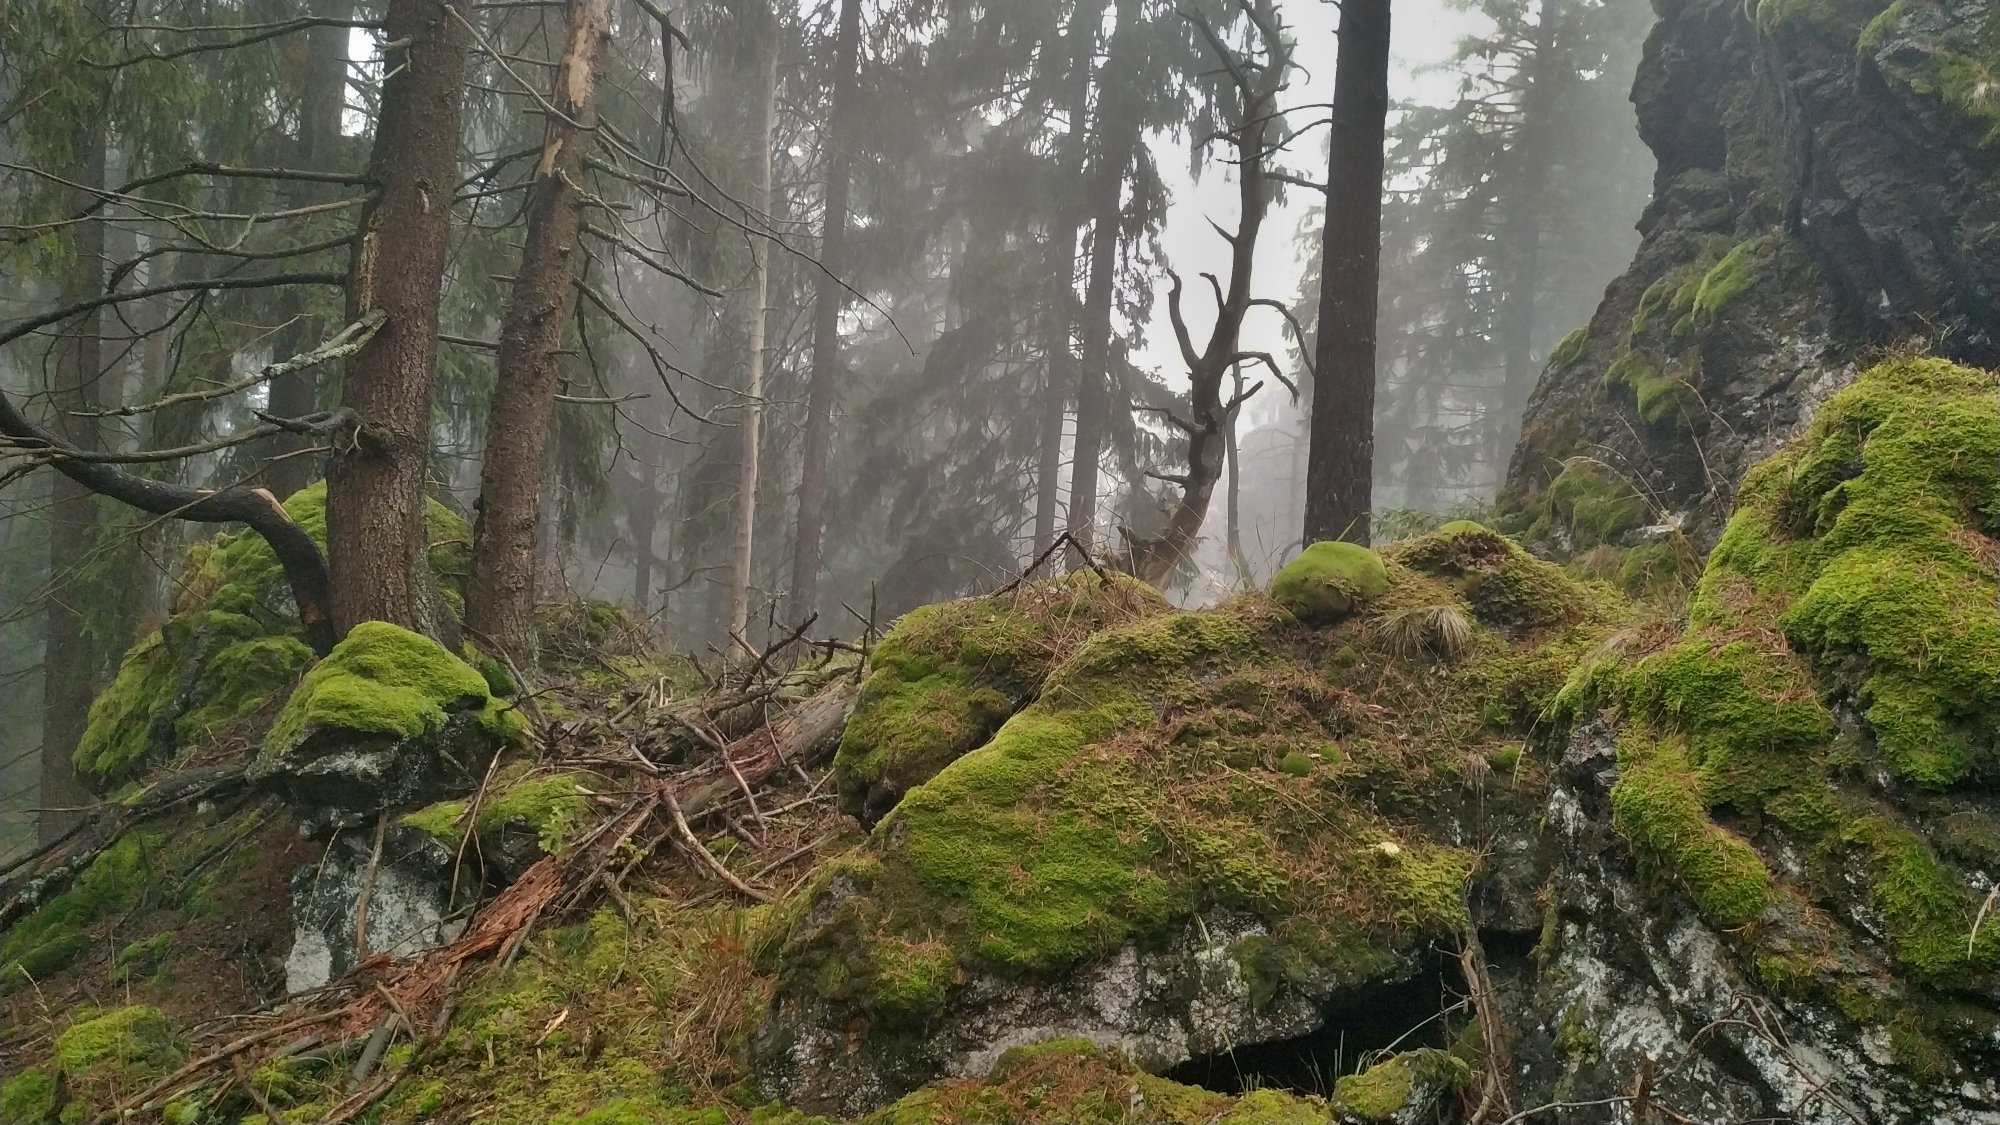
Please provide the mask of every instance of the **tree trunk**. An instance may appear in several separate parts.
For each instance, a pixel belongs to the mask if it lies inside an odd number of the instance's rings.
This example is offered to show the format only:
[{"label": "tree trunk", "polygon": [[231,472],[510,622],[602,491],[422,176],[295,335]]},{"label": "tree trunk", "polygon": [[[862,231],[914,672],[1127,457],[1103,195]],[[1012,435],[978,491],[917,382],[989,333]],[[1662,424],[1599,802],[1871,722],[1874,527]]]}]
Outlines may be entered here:
[{"label": "tree trunk", "polygon": [[1069,528],[1072,538],[1086,549],[1093,547],[1102,449],[1112,408],[1111,321],[1115,298],[1117,255],[1125,180],[1137,146],[1141,110],[1138,69],[1143,47],[1140,0],[1116,0],[1116,23],[1105,63],[1096,133],[1098,152],[1088,203],[1093,227],[1087,285],[1083,313],[1083,346],[1077,386],[1077,418],[1069,497]]},{"label": "tree trunk", "polygon": [[1390,0],[1345,0],[1338,32],[1338,66],[1335,79],[1319,319],[1304,532],[1306,542],[1339,539],[1365,544],[1370,540],[1377,317],[1390,30]]},{"label": "tree trunk", "polygon": [[[64,835],[80,818],[94,797],[74,768],[73,755],[83,733],[92,699],[96,658],[82,608],[90,593],[75,584],[97,538],[96,508],[91,490],[64,474],[52,475],[49,511],[50,576],[46,596],[41,774],[38,794],[40,840],[46,842]],[[59,327],[49,389],[53,433],[81,449],[97,449],[101,438],[96,420],[73,413],[97,408],[95,386],[102,373],[101,310],[91,310]],[[105,224],[94,217],[75,227],[74,259],[64,285],[65,305],[98,297],[103,287],[105,264]],[[101,119],[86,122],[80,161],[73,178],[82,185],[103,185],[106,179],[106,142]],[[73,211],[97,201],[88,191],[77,191]]]},{"label": "tree trunk", "polygon": [[1496,476],[1504,475],[1506,460],[1537,373],[1532,357],[1541,262],[1542,198],[1547,188],[1548,171],[1544,139],[1558,92],[1556,42],[1561,0],[1542,0],[1531,66],[1523,77],[1528,84],[1522,96],[1521,123],[1513,159],[1516,172],[1504,203],[1506,215],[1501,237],[1506,286],[1499,327],[1504,364],[1502,397],[1495,410],[1502,418],[1488,420],[1492,438],[1488,458],[1499,467]]},{"label": "tree trunk", "polygon": [[[1076,315],[1077,239],[1081,216],[1073,203],[1059,203],[1049,231],[1050,281],[1044,325],[1045,373],[1038,432],[1036,509],[1033,546],[1037,557],[1051,547],[1056,537],[1061,496],[1062,427],[1079,378],[1073,343]],[[1106,0],[1078,4],[1068,33],[1072,42],[1068,122],[1061,159],[1062,170],[1080,179],[1087,150],[1089,101],[1092,84],[1095,41]]]},{"label": "tree trunk", "polygon": [[[1239,415],[1232,411],[1225,431],[1226,445],[1226,469],[1229,483],[1226,498],[1226,545],[1238,582],[1248,582],[1252,577],[1242,545],[1241,530],[1241,478],[1240,439],[1238,431]],[[1244,378],[1239,365],[1234,369],[1232,400],[1240,402],[1244,397]]]},{"label": "tree trunk", "polygon": [[[758,484],[769,270],[769,238],[752,238],[752,266],[746,339],[744,398],[731,581],[730,630],[735,637],[747,642]],[[772,143],[775,118],[777,49],[775,41],[766,46],[759,91],[761,99],[755,136],[753,201],[759,215],[769,224],[772,214]]]},{"label": "tree trunk", "polygon": [[838,271],[844,268],[851,176],[849,149],[856,138],[850,122],[858,80],[860,20],[860,0],[840,0],[835,89],[823,145],[828,151],[828,173],[820,257],[821,270],[816,283],[813,337],[806,426],[804,431],[791,590],[791,615],[801,621],[818,609],[818,581],[822,563],[828,464],[833,410],[840,374],[839,322],[845,297]]},{"label": "tree trunk", "polygon": [[[345,102],[350,28],[324,25],[307,31],[307,69],[301,89],[299,132],[295,157],[298,167],[309,170],[330,169],[336,162]],[[284,433],[269,440],[262,479],[265,486],[282,501],[306,486],[319,476],[315,459],[302,452],[314,443],[302,435]],[[279,418],[298,418],[317,410],[316,369],[286,373],[270,381],[269,410]],[[287,292],[284,308],[293,325],[279,336],[278,356],[292,355],[313,346],[317,328],[306,315],[306,305],[295,292]],[[316,0],[310,7],[315,15],[344,20],[353,16],[353,0]],[[302,183],[292,190],[292,205],[301,206],[323,201],[330,195],[323,185]]]},{"label": "tree trunk", "polygon": [[524,248],[501,328],[496,384],[482,460],[480,498],[466,599],[468,629],[519,661],[531,656],[536,572],[536,534],[539,523],[544,461],[559,376],[559,356],[578,267],[582,201],[579,191],[598,113],[598,62],[609,33],[609,0],[567,0],[566,44],[556,72],[549,103],[558,111],[545,114],[545,139],[531,189]]},{"label": "tree trunk", "polygon": [[425,565],[426,501],[442,282],[454,194],[465,71],[470,37],[470,0],[389,0],[383,36],[393,47],[368,171],[378,195],[364,213],[354,246],[348,297],[353,317],[379,307],[389,320],[372,342],[348,365],[342,402],[359,416],[353,439],[338,442],[329,479],[327,529],[336,623],[342,631],[363,620],[383,620],[427,632],[439,629]]}]

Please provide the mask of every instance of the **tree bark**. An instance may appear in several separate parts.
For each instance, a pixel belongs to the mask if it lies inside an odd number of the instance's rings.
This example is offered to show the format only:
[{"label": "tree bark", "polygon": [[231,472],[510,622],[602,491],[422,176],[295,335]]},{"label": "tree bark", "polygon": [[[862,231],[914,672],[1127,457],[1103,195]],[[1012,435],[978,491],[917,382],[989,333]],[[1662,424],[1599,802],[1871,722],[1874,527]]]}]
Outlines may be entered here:
[{"label": "tree bark", "polygon": [[1319,320],[1304,533],[1307,543],[1338,538],[1364,544],[1370,539],[1377,320],[1391,0],[1345,0],[1338,31],[1338,66],[1335,77]]},{"label": "tree bark", "polygon": [[1077,386],[1077,419],[1069,495],[1069,534],[1088,551],[1093,546],[1100,472],[1099,461],[1112,408],[1111,321],[1115,298],[1117,255],[1125,180],[1138,144],[1141,111],[1138,69],[1142,52],[1141,0],[1117,0],[1115,25],[1101,82],[1096,137],[1098,152],[1088,203],[1093,227],[1083,318],[1083,346]]},{"label": "tree bark", "polygon": [[377,194],[364,213],[355,241],[348,296],[351,319],[379,307],[389,322],[347,369],[341,402],[359,417],[352,439],[338,442],[329,479],[327,522],[336,625],[343,630],[363,620],[382,620],[431,633],[439,628],[426,565],[426,502],[442,281],[455,185],[465,71],[470,39],[470,0],[389,0],[383,35],[393,48],[369,165],[369,178]]},{"label": "tree bark", "polygon": [[[301,88],[296,167],[308,170],[331,170],[336,161],[345,102],[350,28],[324,25],[307,31],[307,68]],[[281,501],[308,485],[320,474],[315,459],[303,453],[312,444],[306,437],[286,432],[268,441],[262,482]],[[300,370],[272,379],[269,389],[269,413],[282,418],[299,418],[316,410],[318,371]],[[279,336],[278,355],[295,354],[311,346],[317,328],[306,315],[305,302],[288,293],[284,308],[293,325]],[[353,15],[353,0],[314,0],[312,14],[345,21]],[[292,206],[304,206],[327,199],[327,186],[300,182],[292,191]]]},{"label": "tree bark", "polygon": [[546,112],[544,144],[531,187],[524,247],[501,328],[496,385],[488,422],[466,607],[468,629],[519,661],[531,657],[535,600],[536,550],[545,456],[559,374],[559,356],[580,256],[581,196],[579,187],[598,118],[598,63],[609,34],[609,0],[567,0],[566,44],[558,65],[549,102],[559,112]]},{"label": "tree bark", "polygon": [[[1241,525],[1241,473],[1240,440],[1238,432],[1238,417],[1232,414],[1225,431],[1226,447],[1226,470],[1229,482],[1226,497],[1226,548],[1238,582],[1247,582],[1251,578],[1250,569],[1242,546]],[[1240,402],[1246,397],[1242,370],[1239,365],[1233,372],[1233,399]]]},{"label": "tree bark", "polygon": [[[751,239],[752,267],[746,340],[743,422],[740,431],[740,454],[731,580],[730,629],[734,637],[747,642],[758,486],[769,271],[769,238],[758,236]],[[761,99],[755,136],[753,199],[758,214],[769,224],[772,214],[772,142],[775,119],[777,47],[774,41],[766,46],[759,91]]]},{"label": "tree bark", "polygon": [[834,407],[840,375],[839,323],[845,296],[838,273],[844,266],[851,179],[850,148],[855,138],[851,120],[858,81],[860,21],[860,0],[841,0],[836,50],[837,80],[823,144],[828,153],[828,173],[820,257],[821,271],[816,283],[811,369],[797,506],[796,540],[790,593],[793,617],[802,620],[818,610],[818,580],[822,564],[828,465]]}]

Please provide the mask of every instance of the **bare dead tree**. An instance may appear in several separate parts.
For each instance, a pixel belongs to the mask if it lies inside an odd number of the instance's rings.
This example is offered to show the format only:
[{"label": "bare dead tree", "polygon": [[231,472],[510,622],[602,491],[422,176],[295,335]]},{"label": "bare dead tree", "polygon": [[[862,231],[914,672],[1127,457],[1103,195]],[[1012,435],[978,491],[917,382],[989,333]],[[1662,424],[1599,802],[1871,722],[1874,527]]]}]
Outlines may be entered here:
[{"label": "bare dead tree", "polygon": [[1261,306],[1285,310],[1275,301],[1252,297],[1251,282],[1258,237],[1277,186],[1270,169],[1284,122],[1277,103],[1292,64],[1292,46],[1270,0],[1238,0],[1253,30],[1253,48],[1232,47],[1205,17],[1182,9],[1181,16],[1194,28],[1221,69],[1231,92],[1224,105],[1226,127],[1219,139],[1229,142],[1238,179],[1240,216],[1234,232],[1216,228],[1232,249],[1228,284],[1205,273],[1217,303],[1217,318],[1205,344],[1198,350],[1183,315],[1184,282],[1170,271],[1169,316],[1191,382],[1186,418],[1164,407],[1159,411],[1187,440],[1187,470],[1182,474],[1149,473],[1179,487],[1181,494],[1162,534],[1151,538],[1121,527],[1126,543],[1124,568],[1155,586],[1164,584],[1195,547],[1227,455],[1228,438],[1242,404],[1262,388],[1261,381],[1223,397],[1223,386],[1242,365],[1264,363],[1281,382],[1285,378],[1271,356],[1241,348],[1241,330],[1248,313]]}]

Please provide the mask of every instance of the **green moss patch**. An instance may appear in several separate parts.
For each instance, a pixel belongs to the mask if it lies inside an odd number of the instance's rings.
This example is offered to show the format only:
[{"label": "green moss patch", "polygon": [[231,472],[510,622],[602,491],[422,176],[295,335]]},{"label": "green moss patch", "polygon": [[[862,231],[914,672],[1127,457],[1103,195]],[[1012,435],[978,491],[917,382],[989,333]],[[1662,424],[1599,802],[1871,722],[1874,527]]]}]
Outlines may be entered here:
[{"label": "green moss patch", "polygon": [[1185,1122],[1250,1121],[1280,1125],[1302,1122],[1323,1125],[1330,1117],[1303,1099],[1273,1092],[1258,1096],[1255,1112],[1277,1116],[1235,1117],[1231,1098],[1152,1076],[1133,1066],[1122,1053],[1079,1039],[1058,1039],[1007,1050],[986,1079],[954,1079],[934,1083],[863,1119],[866,1125],[951,1125],[975,1121],[990,1125],[1174,1125]]},{"label": "green moss patch", "polygon": [[331,730],[413,739],[440,732],[454,713],[477,712],[490,732],[505,739],[519,735],[519,716],[492,698],[484,676],[429,638],[385,622],[363,622],[309,672],[283,708],[267,736],[264,753],[267,758],[283,755],[316,731]]},{"label": "green moss patch", "polygon": [[1330,624],[1350,614],[1357,606],[1387,591],[1389,579],[1379,557],[1365,547],[1346,542],[1328,541],[1313,544],[1273,576],[1270,596],[1300,620],[1310,624]]},{"label": "green moss patch", "polygon": [[481,837],[491,837],[512,828],[533,834],[543,854],[560,854],[574,833],[584,826],[589,808],[584,775],[569,772],[536,776],[523,767],[511,767],[496,775],[484,801],[480,803],[475,825],[466,823],[473,803],[466,799],[440,802],[403,816],[402,823],[455,847],[464,839],[469,826]]},{"label": "green moss patch", "polygon": [[58,895],[0,937],[0,994],[46,978],[63,969],[91,946],[88,928],[100,919],[130,910],[155,877],[160,838],[144,831],[126,834],[89,864],[65,893]]},{"label": "green moss patch", "polygon": [[1470,1082],[1471,1071],[1465,1062],[1441,1050],[1425,1049],[1396,1055],[1360,1073],[1341,1078],[1335,1085],[1334,1102],[1343,1110],[1364,1122],[1384,1122],[1406,1119],[1412,1110],[1416,1111]]},{"label": "green moss patch", "polygon": [[1649,745],[1642,727],[1628,736],[1620,751],[1621,775],[1612,792],[1613,825],[1650,869],[1666,877],[1684,889],[1704,918],[1717,927],[1729,929],[1746,925],[1760,918],[1770,898],[1770,876],[1756,850],[1741,838],[1711,823],[1700,795],[1698,780],[1682,749],[1672,743]]},{"label": "green moss patch", "polygon": [[70,1101],[63,1111],[64,1120],[84,1120],[113,1105],[120,1095],[128,1096],[175,1068],[183,1057],[166,1015],[156,1007],[132,1006],[77,1018],[55,1038],[51,1059]]},{"label": "green moss patch", "polygon": [[1003,595],[970,598],[918,609],[902,618],[871,654],[870,671],[835,758],[835,781],[844,810],[871,822],[887,812],[906,790],[929,779],[955,759],[984,743],[1015,711],[1036,696],[1048,674],[1090,636],[1106,628],[1165,612],[1168,606],[1154,589],[1121,576],[1105,580],[1089,572],[1029,585]]}]

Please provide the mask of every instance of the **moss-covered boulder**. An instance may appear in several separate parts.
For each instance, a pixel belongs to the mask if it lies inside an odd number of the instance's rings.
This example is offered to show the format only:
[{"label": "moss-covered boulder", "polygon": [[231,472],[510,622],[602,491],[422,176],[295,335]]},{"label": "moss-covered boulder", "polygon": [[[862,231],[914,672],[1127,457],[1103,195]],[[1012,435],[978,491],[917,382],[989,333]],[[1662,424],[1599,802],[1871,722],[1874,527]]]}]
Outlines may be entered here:
[{"label": "moss-covered boulder", "polygon": [[[193,547],[179,571],[173,616],[125,653],[113,683],[94,702],[74,758],[78,770],[105,792],[184,754],[224,755],[249,749],[311,659],[281,565],[260,535],[250,531],[218,535]],[[448,607],[460,604],[459,584],[466,571],[471,531],[464,521],[433,499],[427,507],[431,571]],[[319,483],[294,495],[284,504],[288,514],[323,547],[325,540],[325,485]]]},{"label": "moss-covered boulder", "polygon": [[1471,1070],[1463,1060],[1438,1049],[1421,1049],[1392,1056],[1359,1073],[1341,1077],[1335,1085],[1333,1100],[1345,1115],[1364,1122],[1415,1125],[1436,1119],[1445,1102],[1471,1083]]},{"label": "moss-covered boulder", "polygon": [[1388,577],[1379,557],[1365,547],[1346,542],[1328,541],[1311,545],[1275,575],[1270,586],[1271,597],[1301,621],[1311,624],[1331,624],[1350,614],[1356,607],[1388,590]]},{"label": "moss-covered boulder", "polygon": [[[778,1005],[757,1046],[767,1091],[810,1109],[853,1113],[945,1072],[978,1076],[994,1061],[991,1045],[1027,1027],[1058,1027],[1124,1047],[1137,1065],[1158,1070],[1192,1057],[1310,1031],[1342,997],[1414,974],[1430,944],[1463,932],[1476,857],[1453,826],[1466,794],[1494,776],[1486,758],[1510,743],[1514,698],[1531,715],[1560,687],[1568,662],[1542,668],[1535,655],[1554,644],[1573,656],[1608,631],[1611,618],[1554,567],[1491,544],[1484,529],[1451,529],[1443,539],[1479,538],[1468,565],[1484,582],[1440,577],[1373,555],[1372,595],[1332,625],[1308,625],[1271,597],[1249,595],[1208,611],[1160,615],[1097,633],[1050,673],[1038,697],[978,747],[907,793],[862,849],[826,866],[788,913],[775,959]],[[1402,648],[1392,617],[1435,609],[1461,622],[1450,659]],[[1467,588],[1535,624],[1503,631],[1482,624]],[[1500,551],[1507,563],[1484,571],[1485,550]]]},{"label": "moss-covered boulder", "polygon": [[277,786],[316,821],[349,826],[382,809],[407,809],[440,796],[470,791],[499,745],[520,736],[521,720],[510,704],[492,697],[486,677],[433,640],[384,622],[363,622],[308,672],[276,717],[249,772],[253,780]]},{"label": "moss-covered boulder", "polygon": [[1153,588],[1125,577],[1081,572],[1058,579],[1028,584],[1004,594],[969,598],[918,609],[903,617],[870,653],[870,672],[836,754],[834,778],[842,809],[870,824],[882,817],[909,788],[928,780],[955,759],[983,744],[1009,717],[1036,696],[1049,672],[1070,656],[1084,640],[1103,629],[1166,612],[1168,605]]}]

